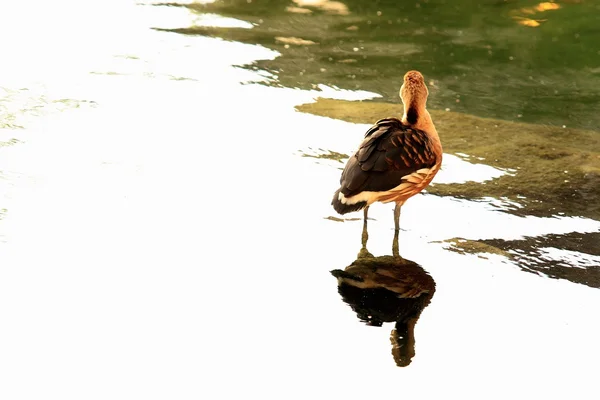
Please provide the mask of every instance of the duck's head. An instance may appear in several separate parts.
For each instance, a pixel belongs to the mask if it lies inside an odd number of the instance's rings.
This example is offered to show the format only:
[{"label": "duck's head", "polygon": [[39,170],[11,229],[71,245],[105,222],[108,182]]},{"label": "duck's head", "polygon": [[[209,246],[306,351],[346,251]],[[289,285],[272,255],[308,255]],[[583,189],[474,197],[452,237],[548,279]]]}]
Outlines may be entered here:
[{"label": "duck's head", "polygon": [[428,90],[425,84],[423,76],[420,72],[414,70],[407,72],[404,76],[403,84],[400,90],[400,96],[405,106],[410,106],[412,102],[416,106],[425,106],[428,95]]},{"label": "duck's head", "polygon": [[428,94],[428,90],[425,84],[423,76],[420,72],[414,70],[407,72],[404,76],[404,80],[400,90],[400,96],[404,105],[406,120],[407,118],[408,123],[415,124],[420,116],[418,115],[425,111]]}]

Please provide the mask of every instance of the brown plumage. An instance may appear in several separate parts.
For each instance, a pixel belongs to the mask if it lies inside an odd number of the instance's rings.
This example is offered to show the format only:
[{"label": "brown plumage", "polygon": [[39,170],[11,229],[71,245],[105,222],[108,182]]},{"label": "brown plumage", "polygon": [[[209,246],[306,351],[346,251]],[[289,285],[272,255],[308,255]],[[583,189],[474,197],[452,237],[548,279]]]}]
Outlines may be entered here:
[{"label": "brown plumage", "polygon": [[395,216],[396,230],[399,229],[400,206],[409,198],[423,190],[431,181],[440,168],[442,160],[442,147],[436,130],[426,106],[428,91],[422,75],[417,71],[410,71],[405,74],[400,93],[404,106],[404,114],[401,119],[391,118],[382,119],[369,129],[358,149],[348,161],[341,176],[339,189],[335,192],[332,202],[334,209],[341,214],[364,209],[366,220],[368,206],[375,202],[396,202]]}]

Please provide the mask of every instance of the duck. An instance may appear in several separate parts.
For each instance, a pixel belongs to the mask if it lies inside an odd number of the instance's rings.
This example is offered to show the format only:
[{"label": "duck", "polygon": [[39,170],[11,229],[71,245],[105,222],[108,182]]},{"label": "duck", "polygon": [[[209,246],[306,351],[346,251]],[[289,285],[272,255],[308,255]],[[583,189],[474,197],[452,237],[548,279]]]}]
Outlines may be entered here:
[{"label": "duck", "polygon": [[[347,161],[340,178],[340,187],[335,192],[331,203],[336,212],[342,215],[347,213],[364,210],[364,223],[366,224],[369,206],[376,202],[386,203],[395,202],[394,223],[396,236],[400,228],[400,213],[402,205],[409,199],[427,187],[441,168],[443,152],[441,141],[426,105],[429,93],[423,75],[418,71],[412,70],[405,73],[399,93],[404,109],[401,119],[390,117],[379,120],[368,130],[358,148]],[[395,250],[394,256],[399,256]]]}]

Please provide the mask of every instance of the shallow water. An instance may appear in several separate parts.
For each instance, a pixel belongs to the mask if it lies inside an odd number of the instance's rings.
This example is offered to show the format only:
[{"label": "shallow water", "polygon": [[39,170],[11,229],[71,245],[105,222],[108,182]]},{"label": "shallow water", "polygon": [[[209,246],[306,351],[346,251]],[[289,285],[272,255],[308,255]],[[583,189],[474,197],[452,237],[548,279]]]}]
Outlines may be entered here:
[{"label": "shallow water", "polygon": [[[431,94],[431,108],[456,111],[509,120],[519,106],[512,102],[523,86],[521,79],[508,78],[505,93],[478,83],[482,101],[453,101],[477,95],[469,85],[450,86],[450,72],[436,72],[444,63],[433,59],[427,32],[402,42],[384,32],[367,34],[382,57],[369,56],[358,92],[341,71],[303,74],[300,80],[288,68],[303,68],[313,49],[291,56],[285,52],[302,42],[274,40],[279,37],[325,42],[335,27],[331,18],[340,18],[347,40],[363,40],[365,14],[377,16],[375,8],[340,2],[255,3],[216,2],[212,5],[187,7],[109,1],[98,4],[71,1],[38,2],[0,7],[0,36],[14,38],[4,47],[0,69],[0,270],[0,365],[2,398],[230,398],[250,395],[271,398],[398,396],[484,398],[560,397],[595,398],[600,326],[596,316],[600,298],[598,238],[600,221],[587,212],[531,214],[511,197],[454,195],[432,189],[403,206],[400,254],[418,264],[435,282],[435,293],[414,327],[415,353],[409,365],[399,369],[390,336],[394,323],[373,327],[363,323],[341,297],[331,270],[343,270],[356,260],[361,247],[361,213],[341,219],[329,204],[343,164],[369,126],[297,111],[297,107],[321,97],[333,99],[395,101],[398,79],[407,68],[420,68],[440,87]],[[568,72],[586,78],[590,85],[546,101],[520,118],[532,123],[595,129],[595,60],[585,44],[587,58]],[[549,34],[517,23],[510,12],[536,4],[511,2],[479,6],[469,19],[461,8],[428,14],[427,18],[485,28],[494,14],[488,40],[530,41]],[[436,185],[492,184],[514,170],[473,153],[455,151],[446,154]],[[371,206],[368,251],[376,257],[392,254],[393,225],[391,205]],[[593,3],[563,3],[538,27],[551,30],[552,15],[593,17]],[[463,62],[443,67],[455,68],[475,58],[476,39],[461,42]],[[583,99],[566,118],[558,113],[568,98]],[[477,83],[490,78],[482,65],[467,71]],[[564,70],[540,64],[530,68],[548,76]],[[529,67],[517,58],[510,68],[522,78]],[[322,45],[319,63],[328,62],[334,48]],[[594,28],[582,17],[580,39]],[[390,59],[400,47],[405,54],[395,66]],[[411,25],[416,11],[400,8]],[[438,30],[449,32],[460,27],[440,24]],[[383,17],[394,9],[380,3]],[[346,30],[351,17],[359,30]],[[516,28],[536,33],[516,35]],[[485,105],[485,97],[500,105]]]}]

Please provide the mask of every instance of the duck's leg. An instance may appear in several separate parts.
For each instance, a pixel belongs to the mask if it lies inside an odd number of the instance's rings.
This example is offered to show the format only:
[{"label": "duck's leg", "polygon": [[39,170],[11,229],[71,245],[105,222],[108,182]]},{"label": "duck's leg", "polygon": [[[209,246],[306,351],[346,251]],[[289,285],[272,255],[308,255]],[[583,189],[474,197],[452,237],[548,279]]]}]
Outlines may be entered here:
[{"label": "duck's leg", "polygon": [[400,216],[401,204],[397,203],[396,204],[394,211],[394,217],[395,227],[393,245],[392,244],[393,256],[396,258],[400,258],[399,251],[399,220]]},{"label": "duck's leg", "polygon": [[362,244],[363,248],[366,248],[366,246],[368,239],[368,232],[367,228],[368,212],[369,206],[366,206],[364,209],[363,227],[362,236]]},{"label": "duck's leg", "polygon": [[399,231],[399,221],[401,208],[401,204],[397,203],[396,204],[394,211],[395,230],[395,231]]},{"label": "duck's leg", "polygon": [[367,257],[372,257],[372,256],[368,251],[366,245],[367,245],[368,237],[367,223],[368,215],[368,210],[369,206],[364,207],[364,213],[363,228],[362,232],[361,241],[362,246],[360,252],[359,250],[358,258]]}]

